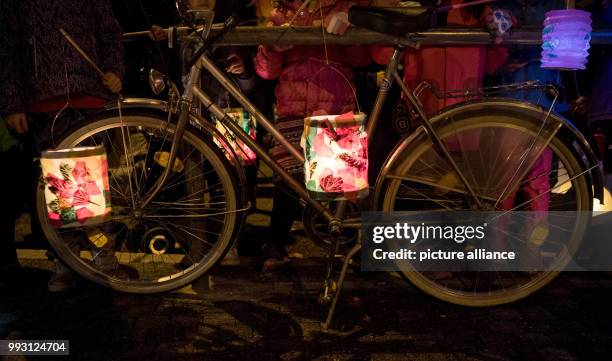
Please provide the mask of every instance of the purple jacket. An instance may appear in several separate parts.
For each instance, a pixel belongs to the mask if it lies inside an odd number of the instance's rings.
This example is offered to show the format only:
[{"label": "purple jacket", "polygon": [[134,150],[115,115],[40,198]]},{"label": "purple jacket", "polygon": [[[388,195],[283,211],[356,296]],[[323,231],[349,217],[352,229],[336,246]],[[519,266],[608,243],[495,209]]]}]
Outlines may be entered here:
[{"label": "purple jacket", "polygon": [[123,60],[123,48],[120,42],[122,31],[114,17],[109,0],[84,1],[80,0],[1,0],[0,8],[0,116],[24,111],[31,105],[46,100],[66,96],[69,88],[71,96],[84,95],[106,98],[111,95],[103,86],[99,76],[66,42],[58,31],[60,27],[65,29],[105,72],[110,71],[122,76],[124,71]]}]

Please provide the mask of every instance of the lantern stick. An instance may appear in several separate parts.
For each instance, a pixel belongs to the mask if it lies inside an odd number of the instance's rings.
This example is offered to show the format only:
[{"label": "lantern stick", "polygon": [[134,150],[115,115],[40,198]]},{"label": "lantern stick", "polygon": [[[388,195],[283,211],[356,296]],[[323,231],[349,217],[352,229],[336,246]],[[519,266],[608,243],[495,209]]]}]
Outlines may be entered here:
[{"label": "lantern stick", "polygon": [[104,73],[88,54],[79,46],[76,42],[63,28],[59,28],[59,31],[62,35],[67,41],[87,63],[95,69],[102,78]]},{"label": "lantern stick", "polygon": [[[96,63],[78,44],[63,28],[59,28],[58,30],[67,41],[82,58],[99,74],[101,78],[104,78],[105,74],[102,70]],[[123,99],[122,92],[116,93],[121,101]]]},{"label": "lantern stick", "polygon": [[470,2],[467,3],[450,5],[438,8],[437,11],[442,12],[450,11],[451,10],[463,8],[482,4],[491,3],[496,1],[498,0],[479,0]]}]

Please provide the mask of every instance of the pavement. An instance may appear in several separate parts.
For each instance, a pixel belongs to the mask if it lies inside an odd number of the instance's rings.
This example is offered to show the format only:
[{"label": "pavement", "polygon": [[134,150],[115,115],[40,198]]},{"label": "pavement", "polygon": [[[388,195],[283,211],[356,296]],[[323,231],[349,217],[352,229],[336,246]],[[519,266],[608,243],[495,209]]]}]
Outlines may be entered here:
[{"label": "pavement", "polygon": [[[447,304],[426,295],[399,277],[388,273],[350,271],[331,330],[322,330],[320,323],[326,313],[316,302],[324,270],[323,250],[299,236],[298,241],[289,251],[306,257],[294,261],[290,270],[281,274],[263,275],[253,270],[247,257],[239,267],[218,267],[192,285],[176,292],[154,295],[134,295],[118,293],[81,280],[76,290],[63,294],[49,294],[45,289],[53,266],[46,258],[42,250],[22,248],[19,252],[22,269],[18,288],[9,292],[0,290],[0,339],[69,339],[71,356],[57,357],[45,356],[45,359],[110,360],[351,360],[609,360],[612,349],[612,274],[594,272],[564,273],[540,292],[512,304],[487,308],[471,308]],[[269,200],[258,200],[258,207],[264,211],[250,216],[251,225],[266,224]],[[0,356],[1,361],[35,359],[28,356]],[[246,237],[266,234],[255,230]]]},{"label": "pavement", "polygon": [[[49,294],[45,289],[52,265],[44,259],[22,259],[23,270],[21,288],[0,297],[0,339],[70,339],[71,356],[57,359],[105,360],[455,360],[607,360],[612,347],[612,276],[604,273],[565,273],[537,294],[512,304],[489,308],[469,308],[443,303],[424,294],[403,280],[386,273],[350,273],[331,332],[323,330],[320,325],[326,310],[315,302],[324,268],[322,258],[295,261],[290,272],[265,277],[248,266],[218,268],[189,287],[173,293],[143,296],[117,293],[82,280],[77,289],[65,294]],[[29,359],[25,357],[4,357],[3,361]]]}]

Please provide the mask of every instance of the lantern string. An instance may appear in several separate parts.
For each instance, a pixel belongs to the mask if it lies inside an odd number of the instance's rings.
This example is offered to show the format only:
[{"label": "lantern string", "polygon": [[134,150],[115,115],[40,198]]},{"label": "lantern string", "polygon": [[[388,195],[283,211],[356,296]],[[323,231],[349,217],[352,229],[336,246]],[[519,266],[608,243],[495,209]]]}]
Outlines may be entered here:
[{"label": "lantern string", "polygon": [[67,110],[71,105],[71,101],[70,86],[68,78],[68,72],[66,64],[64,62],[64,70],[66,90],[66,102],[62,108],[57,112],[52,121],[50,130],[51,142],[53,148],[55,148],[54,132],[54,128],[57,120],[61,114]]},{"label": "lantern string", "polygon": [[323,43],[325,54],[326,65],[329,65],[329,60],[327,44],[326,39],[326,32],[324,24],[324,20],[322,10],[322,5],[320,1],[319,0],[319,5],[320,21],[323,39]]},{"label": "lantern string", "polygon": [[[355,88],[350,81],[343,72],[334,67],[329,61],[328,46],[326,39],[326,31],[324,23],[324,19],[322,9],[322,5],[319,1],[319,5],[320,23],[322,32],[324,52],[325,54],[325,65],[330,69],[331,69],[340,75],[345,81],[351,90],[355,99],[355,104],[359,113],[361,113],[361,109],[357,95],[356,89]],[[310,1],[311,0],[306,0],[305,3]],[[323,70],[321,69],[317,73]]]},{"label": "lantern string", "polygon": [[578,84],[578,80],[576,71],[574,71],[572,72],[573,76],[575,89],[576,95],[577,97],[581,97],[579,88]]}]

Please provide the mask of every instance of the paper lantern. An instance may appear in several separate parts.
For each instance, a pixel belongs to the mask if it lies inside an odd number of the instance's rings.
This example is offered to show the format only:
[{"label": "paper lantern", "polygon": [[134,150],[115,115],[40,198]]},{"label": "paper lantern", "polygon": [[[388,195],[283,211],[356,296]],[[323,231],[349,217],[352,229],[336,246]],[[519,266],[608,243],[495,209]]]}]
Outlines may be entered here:
[{"label": "paper lantern", "polygon": [[40,160],[45,188],[45,198],[49,220],[52,226],[58,228],[63,228],[94,225],[108,221],[111,213],[107,158],[103,146],[96,147],[85,147],[43,152]]},{"label": "paper lantern", "polygon": [[310,117],[305,119],[305,127],[301,142],[305,155],[305,180],[307,189],[313,197],[324,200],[345,199],[353,200],[368,194],[368,160],[367,137],[364,124],[365,118],[364,114],[347,113],[342,115],[331,115]]},{"label": "paper lantern", "polygon": [[[251,165],[255,163],[257,157],[254,151],[247,146],[219,121],[216,121],[216,128],[226,140],[229,145],[244,165]],[[229,108],[225,110],[226,114],[236,121],[245,132],[250,135],[252,139],[256,140],[256,121],[250,113],[242,108]],[[215,138],[216,143],[221,146],[221,142]]]},{"label": "paper lantern", "polygon": [[554,10],[546,13],[546,17],[544,22],[541,66],[544,68],[555,69],[565,69],[572,70],[585,69],[590,45],[591,33],[592,29],[591,24],[591,17],[589,12],[580,10],[570,9],[566,10]]}]

